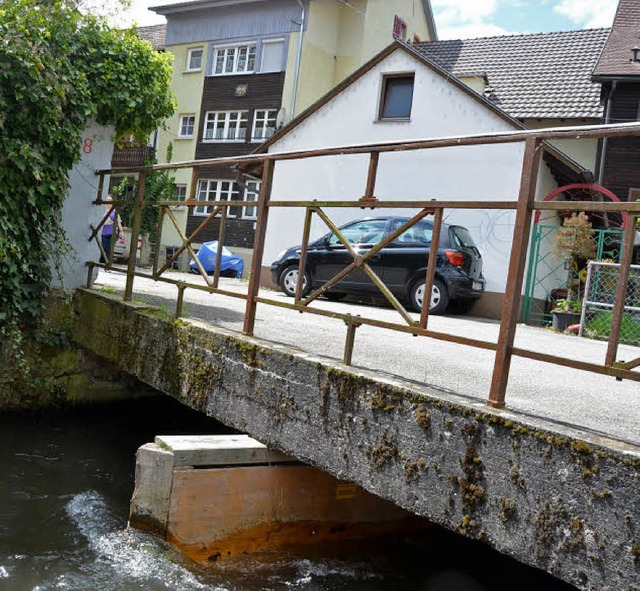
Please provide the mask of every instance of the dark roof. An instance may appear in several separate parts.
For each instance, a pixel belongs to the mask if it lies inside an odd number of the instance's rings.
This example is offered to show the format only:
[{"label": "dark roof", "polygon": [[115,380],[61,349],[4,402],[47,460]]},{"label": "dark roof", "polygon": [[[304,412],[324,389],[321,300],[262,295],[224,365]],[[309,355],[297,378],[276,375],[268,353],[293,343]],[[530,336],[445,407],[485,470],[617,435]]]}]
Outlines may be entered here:
[{"label": "dark roof", "polygon": [[[255,149],[253,154],[266,153],[272,145],[307,119],[341,92],[369,71],[376,65],[396,50],[401,49],[461,90],[480,103],[517,129],[527,129],[524,124],[507,113],[495,104],[473,90],[441,67],[425,53],[417,51],[416,45],[409,44],[396,40],[346,78],[279,130],[269,139]],[[560,185],[567,184],[571,182],[592,182],[591,172],[550,144],[544,142],[545,153],[544,157]],[[249,163],[245,165],[239,164],[238,168],[246,173],[258,176],[262,174],[262,164]],[[562,177],[570,180],[561,181],[558,172],[562,166]]]},{"label": "dark roof", "polygon": [[165,48],[166,24],[160,24],[158,25],[146,26],[137,28],[137,33],[140,39],[146,40],[150,41],[154,49],[162,52]]},{"label": "dark roof", "polygon": [[538,118],[600,118],[603,112],[600,102],[600,85],[591,81],[591,72],[599,57],[610,30],[605,28],[574,31],[517,35],[420,43],[413,47],[456,76],[471,72],[482,72],[486,75],[490,92],[486,93],[492,102],[517,119]]},{"label": "dark roof", "polygon": [[633,47],[640,47],[640,3],[636,0],[620,0],[614,20],[612,29],[601,56],[593,72],[594,78],[611,78],[631,76],[640,76],[640,62],[631,62]]}]

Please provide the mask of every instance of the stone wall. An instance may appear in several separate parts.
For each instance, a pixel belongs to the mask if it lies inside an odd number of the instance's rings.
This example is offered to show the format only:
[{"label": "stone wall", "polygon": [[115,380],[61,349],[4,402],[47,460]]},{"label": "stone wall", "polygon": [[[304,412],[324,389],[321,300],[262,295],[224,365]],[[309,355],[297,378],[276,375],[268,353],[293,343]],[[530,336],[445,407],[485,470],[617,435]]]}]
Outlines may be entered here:
[{"label": "stone wall", "polygon": [[0,345],[0,411],[36,409],[69,404],[111,401],[149,394],[151,390],[116,365],[74,344],[71,334],[74,320],[73,297],[63,290],[53,290],[48,297],[40,327],[24,330],[25,338],[21,352],[16,353],[7,342]]},{"label": "stone wall", "polygon": [[640,574],[640,494],[640,449],[557,425],[488,408],[452,394],[370,372],[332,364],[323,359],[195,321],[171,320],[155,309],[139,304],[125,304],[108,295],[79,289],[76,300],[77,314],[73,334],[77,343],[123,368],[148,384],[272,447],[283,451],[390,500],[404,508],[469,537],[479,539],[522,562],[545,570],[581,589],[638,590]]}]

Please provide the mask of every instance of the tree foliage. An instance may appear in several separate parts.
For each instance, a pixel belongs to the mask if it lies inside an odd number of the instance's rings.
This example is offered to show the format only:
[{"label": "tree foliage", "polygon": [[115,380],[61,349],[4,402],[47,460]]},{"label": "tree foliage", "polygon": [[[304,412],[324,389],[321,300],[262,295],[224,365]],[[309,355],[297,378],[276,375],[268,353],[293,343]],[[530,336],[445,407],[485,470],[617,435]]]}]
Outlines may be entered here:
[{"label": "tree foliage", "polygon": [[68,248],[60,222],[62,207],[68,187],[68,173],[81,156],[81,133],[90,118],[103,125],[114,125],[118,133],[148,134],[173,112],[174,104],[170,91],[171,72],[168,57],[154,51],[149,43],[139,40],[133,31],[112,30],[102,19],[81,13],[74,0],[0,0],[0,336],[15,336],[21,326],[37,318],[51,279],[51,263],[55,266]]}]

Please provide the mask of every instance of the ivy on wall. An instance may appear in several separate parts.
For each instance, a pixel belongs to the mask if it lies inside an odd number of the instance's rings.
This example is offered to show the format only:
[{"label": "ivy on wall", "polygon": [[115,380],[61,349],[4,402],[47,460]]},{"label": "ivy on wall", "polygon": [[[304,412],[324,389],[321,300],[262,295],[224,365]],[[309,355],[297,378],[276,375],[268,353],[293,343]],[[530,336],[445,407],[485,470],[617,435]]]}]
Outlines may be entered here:
[{"label": "ivy on wall", "polygon": [[104,125],[114,125],[118,134],[147,135],[173,113],[175,106],[170,90],[171,69],[168,55],[155,52],[149,43],[139,39],[135,32],[111,29],[103,19],[81,13],[75,0],[13,0],[0,3],[0,336],[3,340],[20,341],[22,328],[37,321],[51,278],[51,268],[57,269],[68,247],[61,224],[62,208],[68,186],[68,173],[81,156],[81,133],[90,118]]}]

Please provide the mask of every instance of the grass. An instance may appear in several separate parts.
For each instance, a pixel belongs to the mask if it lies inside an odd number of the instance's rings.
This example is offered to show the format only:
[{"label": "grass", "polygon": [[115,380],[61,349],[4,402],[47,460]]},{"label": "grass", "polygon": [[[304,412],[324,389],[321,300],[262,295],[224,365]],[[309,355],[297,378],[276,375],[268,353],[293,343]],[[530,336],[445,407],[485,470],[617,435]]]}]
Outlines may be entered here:
[{"label": "grass", "polygon": [[[585,333],[587,337],[597,339],[607,339],[611,330],[612,312],[608,311],[602,311],[597,314],[591,319],[587,321],[585,328]],[[640,320],[627,315],[622,318],[619,342],[623,344],[640,346]]]}]

